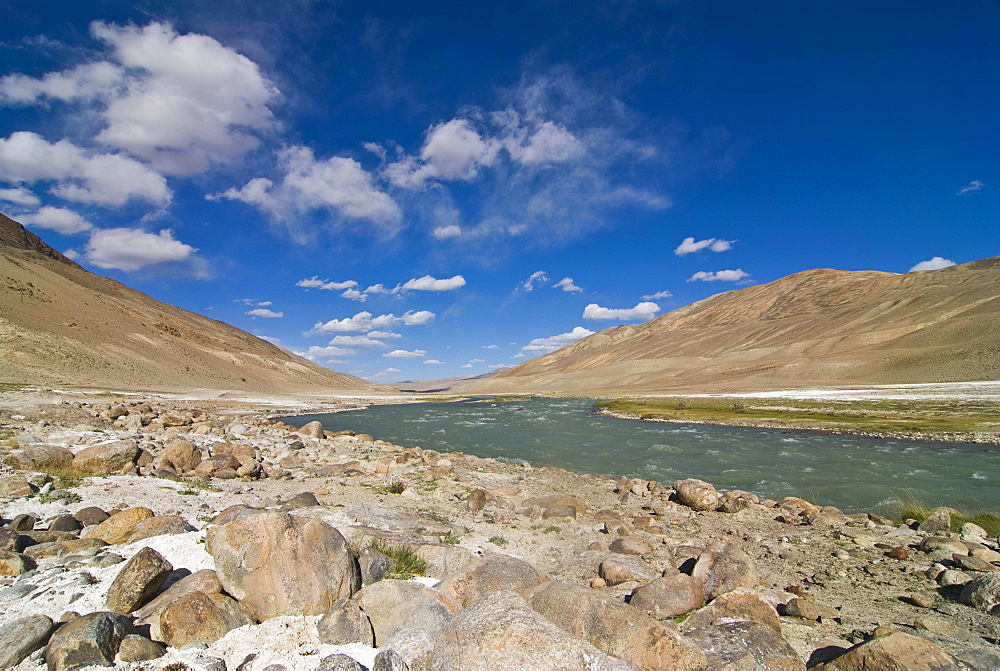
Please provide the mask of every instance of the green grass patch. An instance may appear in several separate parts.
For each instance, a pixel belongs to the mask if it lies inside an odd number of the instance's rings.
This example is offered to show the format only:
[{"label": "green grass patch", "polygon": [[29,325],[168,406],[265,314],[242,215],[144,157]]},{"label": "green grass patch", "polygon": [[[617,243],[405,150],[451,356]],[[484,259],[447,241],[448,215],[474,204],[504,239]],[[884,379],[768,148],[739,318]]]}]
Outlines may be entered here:
[{"label": "green grass patch", "polygon": [[457,536],[454,536],[450,530],[447,533],[439,538],[439,542],[443,544],[450,545],[455,545],[459,544],[460,540]]},{"label": "green grass patch", "polygon": [[547,526],[543,531],[543,533],[559,533],[563,530],[560,527],[556,526]]},{"label": "green grass patch", "polygon": [[376,539],[370,547],[393,560],[393,565],[388,576],[395,579],[407,580],[417,575],[424,575],[426,568],[426,562],[418,557],[411,547],[392,544],[382,539]]},{"label": "green grass patch", "polygon": [[[969,523],[976,524],[985,530],[990,537],[1000,535],[1000,515],[984,510],[955,509],[951,510],[957,510],[957,515],[954,511],[950,516],[950,529],[954,532],[959,532],[964,524]],[[925,521],[933,509],[919,501],[916,497],[909,493],[900,497],[900,506],[896,521],[901,524],[910,519],[920,522]]]},{"label": "green grass patch", "polygon": [[488,542],[492,543],[500,547],[505,547],[509,541],[505,537],[497,535],[499,536],[494,536],[488,539]]}]

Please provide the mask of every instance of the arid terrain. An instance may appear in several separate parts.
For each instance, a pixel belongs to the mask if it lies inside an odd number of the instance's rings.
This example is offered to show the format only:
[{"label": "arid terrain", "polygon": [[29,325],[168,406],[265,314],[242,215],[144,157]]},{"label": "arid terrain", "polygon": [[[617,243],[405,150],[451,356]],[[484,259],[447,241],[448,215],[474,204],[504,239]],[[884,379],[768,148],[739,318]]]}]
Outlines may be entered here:
[{"label": "arid terrain", "polygon": [[462,393],[534,393],[623,395],[639,393],[736,392],[827,386],[951,382],[1000,379],[1000,257],[937,270],[901,274],[820,269],[801,272],[770,283],[722,293],[640,324],[606,329],[552,353],[527,361],[488,378],[456,385],[453,390]]}]

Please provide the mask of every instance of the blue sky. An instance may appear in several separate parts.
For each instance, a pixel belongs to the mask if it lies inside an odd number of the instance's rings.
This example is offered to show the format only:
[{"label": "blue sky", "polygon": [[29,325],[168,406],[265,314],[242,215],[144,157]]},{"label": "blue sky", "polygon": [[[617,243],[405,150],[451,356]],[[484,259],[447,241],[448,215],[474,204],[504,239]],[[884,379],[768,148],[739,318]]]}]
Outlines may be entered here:
[{"label": "blue sky", "polygon": [[0,209],[87,267],[172,304],[233,324],[332,368],[382,382],[476,374],[517,363],[606,327],[643,321],[716,293],[818,267],[903,272],[1000,255],[1000,74],[1000,5],[993,1],[880,3],[547,1],[486,3],[423,2],[101,2],[0,0]]}]

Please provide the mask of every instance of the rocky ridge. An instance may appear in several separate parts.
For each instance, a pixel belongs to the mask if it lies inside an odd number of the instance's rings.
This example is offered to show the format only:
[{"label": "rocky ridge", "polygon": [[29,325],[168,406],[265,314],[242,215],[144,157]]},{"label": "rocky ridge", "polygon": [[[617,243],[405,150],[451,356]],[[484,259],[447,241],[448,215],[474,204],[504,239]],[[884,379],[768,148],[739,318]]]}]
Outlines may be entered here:
[{"label": "rocky ridge", "polygon": [[[392,444],[348,430],[330,431],[315,423],[296,428],[246,408],[134,398],[66,401],[40,410],[0,411],[4,459],[0,487],[0,667],[72,669],[94,665],[150,669],[407,669],[486,668],[733,669],[1000,668],[1000,545],[972,524],[953,534],[946,508],[919,525],[818,507],[802,499],[764,500],[749,492],[719,492],[709,483],[691,479],[668,483],[582,474]],[[76,482],[71,473],[94,473]]]}]

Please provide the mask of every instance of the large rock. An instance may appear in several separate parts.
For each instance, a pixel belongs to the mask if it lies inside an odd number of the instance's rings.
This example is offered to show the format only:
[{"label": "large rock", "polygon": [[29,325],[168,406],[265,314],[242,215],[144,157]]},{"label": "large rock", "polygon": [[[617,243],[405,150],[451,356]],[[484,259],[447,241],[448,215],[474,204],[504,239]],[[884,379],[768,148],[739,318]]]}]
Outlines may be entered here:
[{"label": "large rock", "polygon": [[110,545],[121,544],[125,543],[141,522],[154,516],[153,510],[143,507],[133,507],[118,512],[96,526],[85,528],[81,536],[90,539],[101,539]]},{"label": "large rock", "polygon": [[326,613],[338,599],[351,597],[360,587],[360,575],[355,561],[343,537],[337,530],[320,520],[298,517],[278,512],[267,512],[234,521],[216,529],[209,550],[215,558],[217,572],[224,589],[246,607],[261,621],[280,615],[314,615]]},{"label": "large rock", "polygon": [[828,662],[813,668],[825,671],[854,671],[862,669],[868,671],[935,671],[968,668],[953,656],[935,643],[923,638],[897,631],[884,636],[880,636],[852,647],[843,654]]},{"label": "large rock", "polygon": [[144,606],[133,612],[137,626],[150,625],[150,635],[153,639],[162,640],[163,636],[160,630],[160,615],[163,609],[172,602],[194,593],[217,594],[222,593],[222,586],[214,570],[210,569],[203,569],[185,577],[175,583]]},{"label": "large rock", "polygon": [[60,627],[51,637],[45,650],[44,657],[50,671],[70,671],[90,666],[112,666],[122,640],[127,634],[132,633],[131,623],[127,617],[121,614],[106,612],[95,612],[74,619]]},{"label": "large rock", "polygon": [[677,482],[675,486],[678,500],[685,505],[697,511],[706,511],[715,510],[719,504],[720,495],[710,483],[697,479],[687,479]]},{"label": "large rock", "polygon": [[23,554],[15,552],[0,550],[0,576],[17,576],[26,573],[36,567],[36,562],[31,558]]},{"label": "large rock", "polygon": [[457,669],[475,669],[505,671],[512,669],[530,669],[537,671],[572,669],[619,670],[633,669],[632,664],[607,654],[583,639],[570,635],[531,609],[521,596],[509,591],[503,591],[484,598],[455,616],[436,637],[431,668],[440,670]]},{"label": "large rock", "polygon": [[933,535],[942,533],[946,534],[950,531],[951,521],[950,509],[946,508],[935,508],[928,516],[918,527],[918,531],[926,534]]},{"label": "large rock", "polygon": [[139,448],[134,440],[118,440],[112,442],[88,447],[76,453],[73,459],[73,467],[81,471],[95,475],[108,475],[120,472],[125,465],[134,463],[139,454]]},{"label": "large rock", "polygon": [[[765,625],[745,620],[741,620],[685,631],[686,638],[703,649],[707,656],[710,669],[742,670],[747,669],[766,669],[770,671],[804,671],[805,665],[781,633]],[[859,670],[866,667],[851,667]]]},{"label": "large rock", "polygon": [[757,586],[759,577],[752,559],[734,544],[712,542],[699,557],[692,572],[692,576],[701,580],[704,588],[704,598],[708,601],[720,595],[741,587],[753,588]]},{"label": "large rock", "polygon": [[660,573],[647,565],[637,562],[622,561],[614,559],[606,559],[599,565],[598,574],[604,580],[606,585],[613,586],[628,582],[637,582],[646,583],[661,577]]},{"label": "large rock", "polygon": [[526,508],[536,506],[544,510],[552,508],[560,508],[566,506],[572,507],[576,516],[587,513],[587,507],[581,500],[573,496],[556,494],[546,496],[530,498],[522,502],[521,506]]},{"label": "large rock", "polygon": [[655,550],[654,545],[648,541],[638,536],[630,536],[632,535],[614,539],[610,544],[608,549],[613,553],[625,555],[647,555],[652,554]]},{"label": "large rock", "polygon": [[755,590],[739,588],[718,597],[708,605],[691,613],[682,625],[684,630],[702,628],[737,620],[753,621],[766,626],[780,633],[781,628],[777,610]]},{"label": "large rock", "polygon": [[986,573],[975,578],[965,585],[959,597],[960,602],[973,608],[986,612],[1000,615],[1000,573]]},{"label": "large rock", "polygon": [[11,528],[0,528],[0,551],[15,552],[21,552],[25,547],[27,538]]},{"label": "large rock", "polygon": [[163,656],[166,652],[165,646],[161,643],[149,639],[139,635],[131,634],[124,637],[120,645],[116,661],[130,663],[155,660]]},{"label": "large rock", "polygon": [[324,431],[322,423],[318,421],[311,421],[296,431],[300,435],[311,438],[320,439],[324,438]]},{"label": "large rock", "polygon": [[53,621],[45,615],[32,615],[13,621],[0,629],[0,669],[6,669],[15,666],[35,651],[41,648],[47,643],[54,627]]},{"label": "large rock", "polygon": [[639,611],[657,619],[666,619],[684,615],[701,607],[704,603],[704,589],[701,580],[683,573],[679,573],[659,578],[633,589],[628,603]]},{"label": "large rock", "polygon": [[398,631],[406,629],[423,629],[434,634],[461,608],[456,602],[440,593],[419,583],[397,580],[384,580],[362,588],[353,598],[368,617],[374,630],[376,646],[381,646]]},{"label": "large rock", "polygon": [[73,452],[61,446],[43,444],[27,445],[22,449],[13,451],[9,456],[22,468],[47,471],[54,468],[67,468],[73,461]]},{"label": "large rock", "polygon": [[147,602],[159,589],[173,570],[173,566],[158,552],[152,548],[144,547],[125,564],[112,583],[107,594],[106,606],[110,611],[127,614],[132,612]]},{"label": "large rock", "polygon": [[184,439],[177,438],[166,443],[164,451],[153,461],[158,466],[168,466],[172,468],[178,473],[182,473],[194,470],[202,460],[201,454],[194,444]]},{"label": "large rock", "polygon": [[160,613],[159,628],[164,641],[169,647],[179,648],[192,642],[211,643],[217,640],[233,629],[258,622],[249,610],[233,599],[223,594],[208,594],[201,592],[194,592],[169,603]]},{"label": "large rock", "polygon": [[357,602],[347,599],[341,599],[336,602],[317,624],[319,639],[321,643],[333,645],[342,645],[354,643],[360,643],[372,647],[376,644],[372,624]]},{"label": "large rock", "polygon": [[0,498],[7,499],[13,499],[22,497],[31,496],[35,491],[22,475],[4,475],[0,477]]},{"label": "large rock", "polygon": [[519,592],[531,589],[549,580],[549,578],[535,569],[532,565],[520,559],[502,554],[491,554],[470,566],[466,571],[452,575],[437,586],[438,590],[454,599],[464,607],[498,592],[507,590]]},{"label": "large rock", "polygon": [[[394,652],[405,665],[408,671],[425,671],[430,669],[433,661],[434,637],[423,629],[411,629],[398,631],[393,637],[384,643],[383,650]],[[376,656],[376,666],[380,660]]]},{"label": "large rock", "polygon": [[673,623],[662,624],[615,598],[587,588],[562,582],[549,582],[533,590],[527,599],[531,607],[567,633],[583,638],[598,648],[631,663],[640,669],[707,669],[707,659],[701,650],[683,639]]},{"label": "large rock", "polygon": [[178,515],[163,515],[149,518],[140,522],[129,536],[125,542],[131,544],[144,539],[162,535],[173,535],[195,531],[194,527]]},{"label": "large rock", "polygon": [[100,548],[107,546],[106,542],[97,538],[89,538],[85,539],[76,539],[59,542],[47,542],[25,548],[24,555],[32,560],[37,561],[52,557],[59,557],[77,554],[87,554],[91,556],[96,555]]}]

